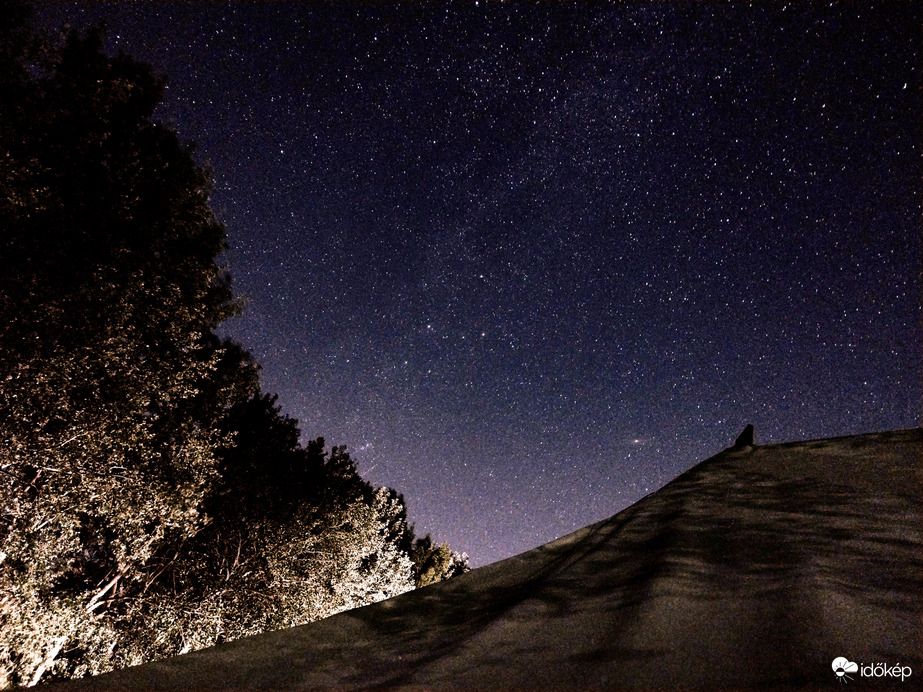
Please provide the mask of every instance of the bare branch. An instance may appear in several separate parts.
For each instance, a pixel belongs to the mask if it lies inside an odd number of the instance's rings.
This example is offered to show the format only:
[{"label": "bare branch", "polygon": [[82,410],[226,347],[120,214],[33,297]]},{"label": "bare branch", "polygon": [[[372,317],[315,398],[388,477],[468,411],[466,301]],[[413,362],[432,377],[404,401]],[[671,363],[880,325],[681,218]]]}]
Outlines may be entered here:
[{"label": "bare branch", "polygon": [[86,608],[87,612],[91,612],[97,608],[104,604],[104,602],[100,600],[105,594],[117,584],[123,573],[120,572],[98,592],[94,596],[88,604]]},{"label": "bare branch", "polygon": [[36,670],[35,674],[30,682],[27,686],[32,687],[38,683],[42,676],[51,665],[61,650],[67,638],[63,636],[53,641],[51,649],[46,657]]}]

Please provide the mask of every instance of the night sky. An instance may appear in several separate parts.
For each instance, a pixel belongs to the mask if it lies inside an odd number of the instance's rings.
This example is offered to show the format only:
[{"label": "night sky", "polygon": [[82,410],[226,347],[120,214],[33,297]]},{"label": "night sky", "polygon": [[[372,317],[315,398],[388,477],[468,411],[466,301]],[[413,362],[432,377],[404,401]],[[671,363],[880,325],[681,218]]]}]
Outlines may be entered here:
[{"label": "night sky", "polygon": [[174,126],[216,177],[212,205],[227,228],[230,249],[224,260],[249,305],[221,331],[243,344],[262,363],[262,384],[308,438],[347,445],[365,479],[402,491],[417,529],[468,553],[474,567],[523,551],[617,512],[730,443],[748,422],[761,444],[918,426],[921,397],[921,2],[887,3],[404,3],[144,3],[40,5],[35,17],[45,27],[107,23],[109,47],[150,63],[170,81],[158,117]]}]

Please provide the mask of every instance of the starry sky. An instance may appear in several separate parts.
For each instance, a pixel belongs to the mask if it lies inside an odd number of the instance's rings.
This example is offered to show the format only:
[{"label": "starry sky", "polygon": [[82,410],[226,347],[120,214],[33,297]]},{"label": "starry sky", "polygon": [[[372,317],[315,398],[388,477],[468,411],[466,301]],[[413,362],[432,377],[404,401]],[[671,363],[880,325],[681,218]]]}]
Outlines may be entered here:
[{"label": "starry sky", "polygon": [[223,259],[248,303],[244,315],[221,328],[261,361],[263,390],[278,394],[282,412],[299,420],[304,440],[323,435],[329,444],[347,445],[365,479],[402,491],[418,530],[469,554],[474,567],[510,556],[613,514],[731,443],[747,422],[761,444],[917,426],[921,401],[921,3],[473,2],[390,3],[57,3],[37,6],[35,21],[46,28],[106,23],[109,51],[125,50],[169,79],[158,119],[171,124],[215,175],[212,205],[227,228],[230,249]]}]

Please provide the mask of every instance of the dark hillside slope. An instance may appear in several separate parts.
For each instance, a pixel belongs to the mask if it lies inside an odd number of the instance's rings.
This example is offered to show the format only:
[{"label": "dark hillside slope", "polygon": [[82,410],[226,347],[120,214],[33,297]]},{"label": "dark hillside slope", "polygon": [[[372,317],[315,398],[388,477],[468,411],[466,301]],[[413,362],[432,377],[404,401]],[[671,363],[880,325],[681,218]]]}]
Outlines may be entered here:
[{"label": "dark hillside slope", "polygon": [[921,596],[923,589],[920,470],[923,459],[923,431],[918,429],[825,440],[727,450],[700,464],[616,516],[541,547],[431,587],[295,629],[276,632],[63,686],[72,690],[166,689],[174,690],[413,689],[510,690],[831,688],[838,679],[830,664],[840,655],[856,663],[911,666],[912,676],[904,681],[851,678],[863,687],[912,689],[923,680],[921,650]]}]

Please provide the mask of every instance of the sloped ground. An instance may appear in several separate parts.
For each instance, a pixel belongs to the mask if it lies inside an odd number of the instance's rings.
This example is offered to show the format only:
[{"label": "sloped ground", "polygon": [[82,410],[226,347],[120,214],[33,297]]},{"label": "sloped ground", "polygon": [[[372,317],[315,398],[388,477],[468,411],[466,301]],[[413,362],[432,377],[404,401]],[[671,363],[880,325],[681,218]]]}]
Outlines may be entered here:
[{"label": "sloped ground", "polygon": [[62,685],[66,690],[214,690],[375,689],[518,690],[831,688],[839,681],[830,664],[841,655],[855,662],[909,666],[913,674],[904,680],[851,675],[854,689],[913,689],[923,683],[923,539],[921,535],[921,472],[923,462],[923,429],[725,451],[702,463],[618,515],[539,548],[437,585],[302,627],[266,634],[151,664]]}]

